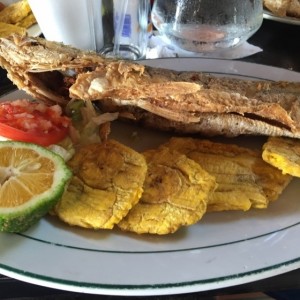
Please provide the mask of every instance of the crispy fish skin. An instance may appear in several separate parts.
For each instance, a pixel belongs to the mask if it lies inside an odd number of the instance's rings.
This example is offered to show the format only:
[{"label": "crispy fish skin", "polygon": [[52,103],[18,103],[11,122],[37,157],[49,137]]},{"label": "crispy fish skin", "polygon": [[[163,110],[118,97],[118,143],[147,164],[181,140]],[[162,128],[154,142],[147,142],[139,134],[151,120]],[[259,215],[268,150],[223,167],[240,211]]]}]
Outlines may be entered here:
[{"label": "crispy fish skin", "polygon": [[[173,81],[176,76],[170,76],[170,72],[158,74],[154,76],[148,71],[149,68],[139,64],[126,61],[110,59],[105,58],[92,51],[83,51],[63,44],[45,40],[41,38],[23,37],[17,35],[4,39],[0,39],[0,65],[7,70],[9,78],[21,89],[25,90],[30,95],[47,103],[58,103],[61,105],[67,105],[71,98],[86,100],[94,90],[91,87],[89,91],[84,89],[91,84],[96,88],[98,94],[97,97],[105,97],[109,96],[114,97],[124,96],[133,94],[136,97],[146,97],[150,94],[161,96],[198,91],[201,87],[198,83]],[[70,84],[66,86],[66,79],[70,78]],[[76,85],[76,95],[73,91]]]},{"label": "crispy fish skin", "polygon": [[111,98],[128,100],[135,99],[141,99],[151,97],[160,97],[180,95],[188,93],[193,93],[198,91],[201,89],[201,85],[197,83],[184,81],[174,81],[172,77],[167,76],[163,73],[152,77],[151,69],[141,65],[126,61],[113,61],[104,65],[104,68],[96,68],[96,70],[88,73],[83,73],[78,75],[75,82],[69,89],[71,97],[87,100],[92,100],[103,99],[108,97]]},{"label": "crispy fish skin", "polygon": [[269,137],[267,141],[263,146],[263,150],[262,155],[263,160],[276,168],[277,168],[283,172],[283,174],[289,174],[296,177],[300,177],[300,140],[281,137]]},{"label": "crispy fish skin", "polygon": [[[276,82],[234,79],[230,78],[219,78],[199,72],[181,72],[145,67],[144,73],[147,77],[137,76],[129,71],[123,79],[124,84],[131,84],[131,79],[137,82],[145,82],[150,93],[140,94],[129,89],[126,94],[123,90],[119,93],[107,89],[104,83],[109,76],[113,78],[119,76],[119,71],[111,66],[105,75],[94,72],[80,74],[74,84],[70,89],[71,96],[88,100],[99,100],[100,105],[103,100],[110,103],[118,111],[124,107],[138,107],[156,116],[162,117],[170,121],[184,123],[187,127],[199,124],[206,114],[217,114],[222,118],[230,115],[233,120],[236,116],[245,121],[249,127],[252,122],[263,126],[257,126],[258,132],[271,132],[270,128],[279,129],[275,135],[281,135],[287,131],[296,136],[300,129],[298,120],[300,113],[300,84],[296,82]],[[161,95],[161,90],[158,85],[158,92],[151,88],[151,83],[158,79],[164,82],[167,76],[174,82],[174,93],[165,93]],[[184,82],[193,82],[202,87],[198,90],[191,90],[187,92],[177,92]],[[237,127],[244,127],[242,122],[237,119],[238,126],[233,126],[232,132]],[[168,91],[168,85],[162,86],[163,90]],[[254,125],[249,131],[256,133]],[[217,131],[223,134],[231,129],[227,128],[224,132]],[[104,110],[107,106],[101,106]]]},{"label": "crispy fish skin", "polygon": [[133,207],[125,218],[118,223],[118,227],[125,231],[131,231],[139,234],[148,233],[161,235],[166,234],[173,233],[183,226],[187,226],[198,222],[202,217],[206,211],[207,203],[209,196],[216,186],[215,178],[202,169],[200,165],[177,152],[162,147],[162,149],[150,150],[143,153],[147,161],[148,166],[148,170],[144,185],[144,192],[139,202]]},{"label": "crispy fish skin", "polygon": [[20,89],[31,95],[36,99],[49,104],[57,103],[64,107],[70,100],[68,87],[64,80],[70,78],[68,73],[81,72],[91,70],[102,64],[103,58],[95,53],[84,51],[58,43],[39,38],[26,37],[17,35],[13,35],[4,39],[0,39],[0,65],[7,70],[8,78]]},{"label": "crispy fish skin", "polygon": [[163,146],[180,152],[199,163],[207,172],[216,177],[216,181],[219,186],[211,196],[208,205],[208,211],[241,210],[246,211],[252,208],[266,208],[270,201],[276,200],[280,194],[290,181],[292,176],[283,175],[280,171],[266,163],[262,160],[260,151],[251,150],[246,148],[231,144],[216,143],[211,141],[191,138],[172,138],[167,142]]},{"label": "crispy fish skin", "polygon": [[291,2],[287,9],[287,14],[288,16],[300,18],[300,5],[299,0],[291,0]]},{"label": "crispy fish skin", "polygon": [[67,190],[60,201],[55,207],[54,212],[61,220],[71,225],[75,225],[86,228],[101,229],[112,229],[128,212],[139,200],[142,194],[143,190],[142,186],[146,176],[147,166],[145,159],[142,155],[127,147],[113,140],[109,140],[101,144],[90,144],[79,149],[79,150],[69,162],[69,165],[73,172],[74,176]]},{"label": "crispy fish skin", "polygon": [[274,15],[282,17],[288,16],[293,17],[300,17],[300,5],[299,0],[264,0],[263,3],[266,8],[271,11]]},{"label": "crispy fish skin", "polygon": [[[140,98],[135,101],[134,105],[139,107],[156,115],[163,117],[167,115],[170,120],[188,123],[199,123],[204,113],[227,114],[237,114],[241,116],[251,114],[253,118],[257,117],[273,120],[294,131],[298,126],[280,103],[263,103],[255,99],[250,99],[239,94],[232,94],[223,91],[207,90],[204,89],[198,92],[163,98]],[[110,101],[119,106],[125,105],[132,105],[132,99],[120,98],[115,98]]]},{"label": "crispy fish skin", "polygon": [[[158,129],[162,131],[171,132],[178,134],[196,134],[208,137],[216,136],[235,137],[240,135],[281,136],[300,138],[300,132],[298,133],[292,132],[286,128],[272,125],[260,120],[255,120],[234,114],[203,113],[197,114],[198,122],[194,123],[186,123],[183,121],[176,121],[165,118],[137,107],[129,106],[116,106],[110,101],[102,100],[97,102],[97,105],[101,111],[104,111],[114,113],[118,113],[120,119],[150,128]],[[178,116],[179,112],[171,112],[176,116]]]},{"label": "crispy fish skin", "polygon": [[[123,90],[119,94],[111,91],[105,93],[102,84],[98,85],[93,82],[101,80],[93,72],[79,75],[77,80],[74,85],[70,88],[70,93],[72,97],[88,100],[98,100],[101,106],[101,100],[110,101],[117,111],[119,108],[132,106],[140,108],[155,115],[172,121],[179,122],[189,125],[194,123],[198,125],[206,113],[217,114],[222,117],[228,115],[234,119],[236,115],[244,119],[259,122],[267,127],[273,127],[281,129],[287,129],[291,134],[299,136],[300,128],[298,120],[300,112],[300,84],[295,84],[282,83],[287,89],[284,93],[279,84],[268,84],[264,82],[248,84],[252,87],[252,91],[248,90],[248,94],[243,92],[236,92],[237,88],[230,88],[230,85],[218,85],[225,88],[222,90],[217,88],[213,85],[202,86],[201,89],[184,93],[180,93],[175,89],[173,94],[169,93],[164,93],[163,97],[159,92],[153,91],[149,83],[149,93],[140,94],[134,93],[130,90],[127,94]],[[183,79],[182,74],[178,76],[177,80],[192,78],[192,74],[187,73]],[[175,82],[170,87],[180,89],[181,82]],[[160,90],[168,91],[167,84],[156,87]],[[241,81],[233,80],[232,85],[245,85]],[[234,128],[242,125],[242,123],[238,123]],[[200,86],[201,82],[194,79]],[[251,129],[255,132],[255,126]],[[256,127],[261,131],[261,127]],[[83,81],[80,77],[84,77]]]},{"label": "crispy fish skin", "polygon": [[[37,99],[49,103],[56,102],[64,106],[72,98],[87,100],[98,100],[103,111],[114,106],[115,111],[127,109],[127,116],[137,120],[144,120],[151,126],[158,129],[167,129],[174,128],[179,132],[198,133],[212,135],[236,136],[242,134],[285,136],[300,138],[300,83],[294,82],[276,82],[234,79],[217,79],[213,76],[199,72],[180,72],[150,67],[127,61],[107,59],[93,52],[80,50],[57,43],[46,41],[40,38],[30,38],[16,36],[5,39],[0,39],[0,65],[7,70],[9,78],[19,87]],[[101,101],[109,105],[102,105]]]}]

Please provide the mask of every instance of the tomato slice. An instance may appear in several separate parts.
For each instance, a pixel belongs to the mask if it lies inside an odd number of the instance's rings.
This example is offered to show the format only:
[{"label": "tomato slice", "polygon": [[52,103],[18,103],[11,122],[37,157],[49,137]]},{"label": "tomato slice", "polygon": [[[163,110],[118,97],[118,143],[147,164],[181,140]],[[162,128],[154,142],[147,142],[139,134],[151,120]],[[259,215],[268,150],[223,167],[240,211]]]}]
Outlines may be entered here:
[{"label": "tomato slice", "polygon": [[21,99],[10,102],[3,102],[0,106],[0,135],[6,138],[17,141],[30,142],[44,146],[48,146],[52,144],[56,144],[65,138],[68,134],[71,121],[68,117],[62,115],[62,108],[58,105],[48,106],[44,104],[24,99]]}]

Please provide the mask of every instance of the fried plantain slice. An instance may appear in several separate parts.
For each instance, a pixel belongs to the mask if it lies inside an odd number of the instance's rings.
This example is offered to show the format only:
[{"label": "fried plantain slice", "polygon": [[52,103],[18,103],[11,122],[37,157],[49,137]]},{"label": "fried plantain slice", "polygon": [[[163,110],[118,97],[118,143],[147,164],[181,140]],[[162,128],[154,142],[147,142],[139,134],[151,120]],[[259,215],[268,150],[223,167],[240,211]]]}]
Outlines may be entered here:
[{"label": "fried plantain slice", "polygon": [[7,6],[2,10],[0,12],[0,22],[8,23],[11,24],[15,24],[21,21],[31,13],[31,9],[29,5],[27,0],[22,0],[13,3]]},{"label": "fried plantain slice", "polygon": [[206,171],[215,176],[218,186],[215,192],[211,196],[208,206],[208,211],[240,210],[246,211],[252,208],[266,208],[269,202],[277,199],[280,194],[290,181],[292,176],[283,175],[279,170],[264,162],[261,157],[261,152],[237,146],[238,145],[217,143],[211,141],[191,138],[171,138],[164,146],[177,151],[186,155],[200,164]]},{"label": "fried plantain slice", "polygon": [[283,172],[283,174],[289,174],[296,177],[300,177],[300,140],[296,139],[279,137],[269,137],[267,141],[263,146],[262,158],[266,162],[277,168]]},{"label": "fried plantain slice", "polygon": [[36,23],[37,23],[37,22],[33,13],[32,12],[30,13],[25,17],[23,19],[16,23],[16,25],[24,28],[28,28]]},{"label": "fried plantain slice", "polygon": [[142,194],[143,190],[142,186],[147,172],[147,165],[143,155],[113,140],[109,140],[101,144],[90,144],[81,148],[68,163],[73,172],[74,176],[68,188],[60,201],[54,209],[54,213],[62,220],[71,225],[75,225],[87,228],[102,229],[112,229],[128,212],[139,200]]},{"label": "fried plantain slice", "polygon": [[206,211],[207,203],[209,196],[216,186],[215,179],[205,171],[197,163],[176,151],[164,148],[157,150],[149,150],[143,153],[148,164],[148,170],[144,185],[144,192],[139,202],[132,208],[128,214],[117,226],[123,230],[134,232],[139,234],[146,233],[157,234],[162,235],[176,232],[182,226],[187,226],[195,223],[200,220]]},{"label": "fried plantain slice", "polygon": [[22,27],[15,25],[2,22],[0,22],[0,37],[7,37],[11,35],[12,34],[16,33],[20,35],[26,35],[26,29]]}]

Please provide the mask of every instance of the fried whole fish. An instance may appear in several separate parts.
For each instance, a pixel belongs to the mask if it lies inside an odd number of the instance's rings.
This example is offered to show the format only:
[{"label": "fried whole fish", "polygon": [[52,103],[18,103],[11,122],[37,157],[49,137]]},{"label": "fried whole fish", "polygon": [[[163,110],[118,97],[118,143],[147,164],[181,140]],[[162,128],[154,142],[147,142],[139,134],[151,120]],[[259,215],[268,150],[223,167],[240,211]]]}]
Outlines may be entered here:
[{"label": "fried whole fish", "polygon": [[199,164],[176,151],[173,151],[166,148],[150,150],[143,153],[146,159],[148,165],[148,169],[145,181],[143,187],[144,191],[140,200],[118,224],[118,227],[125,231],[130,231],[140,234],[144,233],[159,234],[166,234],[173,233],[183,226],[191,225],[199,221],[206,211],[207,203],[210,195],[216,186],[215,178],[206,172]]},{"label": "fried whole fish", "polygon": [[163,146],[181,153],[194,160],[202,166],[207,172],[215,177],[218,186],[211,196],[208,205],[208,211],[242,210],[246,211],[252,208],[258,208],[260,209],[268,207],[269,202],[276,200],[281,193],[291,180],[291,176],[282,174],[279,170],[264,162],[261,156],[261,152],[231,144],[218,143],[207,140],[188,138],[172,138],[167,142]]},{"label": "fried whole fish", "polygon": [[286,136],[300,138],[300,83],[257,81],[224,78],[218,79],[213,76],[199,72],[180,72],[150,67],[127,61],[107,59],[92,52],[82,51],[58,43],[50,42],[40,38],[30,38],[16,36],[6,39],[0,39],[0,65],[7,70],[9,78],[19,87],[36,98],[49,103],[55,102],[65,105],[72,98],[96,101],[103,111],[123,111],[123,117],[142,122],[152,127],[160,129],[191,133],[197,132],[208,135],[215,135],[236,136],[242,134],[254,134],[276,136]]},{"label": "fried whole fish", "polygon": [[72,180],[60,201],[54,208],[53,213],[66,223],[86,228],[101,229],[112,229],[128,212],[139,200],[142,194],[143,190],[142,186],[146,175],[147,165],[143,156],[135,151],[113,140],[109,140],[105,142],[97,144],[89,144],[80,148],[68,163],[73,172],[73,176]]},{"label": "fried whole fish", "polygon": [[294,17],[300,17],[300,4],[298,0],[263,0],[264,7],[268,9],[270,11],[276,16],[283,17],[287,16]]}]

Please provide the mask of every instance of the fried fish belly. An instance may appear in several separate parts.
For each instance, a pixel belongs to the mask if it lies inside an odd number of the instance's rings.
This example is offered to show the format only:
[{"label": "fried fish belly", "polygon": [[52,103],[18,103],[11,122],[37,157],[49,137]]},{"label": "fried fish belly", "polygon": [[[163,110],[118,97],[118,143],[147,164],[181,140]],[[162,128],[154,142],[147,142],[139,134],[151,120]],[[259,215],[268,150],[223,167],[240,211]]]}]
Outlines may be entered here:
[{"label": "fried fish belly", "polygon": [[68,188],[60,201],[54,209],[54,213],[63,221],[71,225],[75,225],[86,228],[101,229],[112,229],[128,212],[139,200],[143,191],[143,184],[147,170],[147,164],[143,155],[113,140],[109,140],[100,144],[90,144],[81,148],[68,163],[73,172],[73,178]]},{"label": "fried fish belly", "polygon": [[267,141],[263,146],[262,158],[266,162],[277,168],[283,172],[283,174],[289,174],[296,177],[300,177],[300,140],[298,139],[287,138],[279,137],[269,137]]},{"label": "fried fish belly", "polygon": [[266,208],[270,201],[275,201],[290,181],[292,177],[288,175],[284,175],[277,169],[263,161],[260,151],[252,150],[231,144],[216,143],[211,141],[191,138],[182,138],[172,138],[163,146],[180,152],[199,163],[206,171],[215,177],[218,185],[214,193],[211,195],[207,210],[212,211],[241,210],[246,211],[252,208]]},{"label": "fried fish belly", "polygon": [[163,235],[173,233],[183,226],[191,225],[199,221],[206,211],[208,198],[212,192],[216,187],[215,178],[207,173],[200,165],[179,152],[164,148],[157,150],[149,150],[143,153],[146,159],[148,165],[148,169],[144,185],[144,191],[140,200],[130,211],[126,217],[118,223],[118,227],[125,231],[130,231],[140,234],[147,233]]}]

